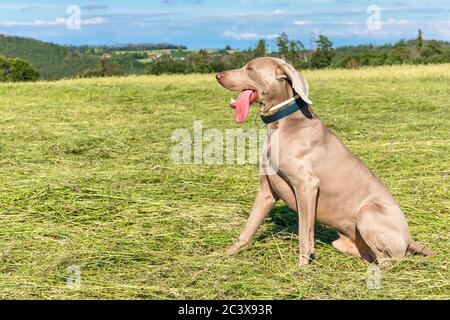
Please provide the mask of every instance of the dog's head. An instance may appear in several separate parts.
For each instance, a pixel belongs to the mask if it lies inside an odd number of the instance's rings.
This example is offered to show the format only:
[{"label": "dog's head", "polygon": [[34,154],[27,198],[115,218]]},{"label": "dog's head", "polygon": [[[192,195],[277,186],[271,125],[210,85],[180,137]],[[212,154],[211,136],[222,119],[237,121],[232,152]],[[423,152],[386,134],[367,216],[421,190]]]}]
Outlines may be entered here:
[{"label": "dog's head", "polygon": [[229,104],[236,109],[235,117],[236,121],[242,123],[247,118],[250,105],[255,102],[261,102],[262,112],[267,112],[271,107],[291,98],[297,94],[308,104],[312,104],[308,97],[309,91],[308,83],[291,65],[280,59],[274,58],[258,58],[249,62],[242,68],[218,73],[216,76],[217,81],[226,89],[240,92],[237,101],[233,101]]}]

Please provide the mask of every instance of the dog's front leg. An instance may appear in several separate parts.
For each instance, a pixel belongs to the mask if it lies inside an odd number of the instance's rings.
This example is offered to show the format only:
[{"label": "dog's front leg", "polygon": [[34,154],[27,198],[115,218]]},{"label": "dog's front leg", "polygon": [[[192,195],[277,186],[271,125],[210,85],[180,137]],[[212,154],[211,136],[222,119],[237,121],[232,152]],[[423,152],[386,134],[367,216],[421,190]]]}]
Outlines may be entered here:
[{"label": "dog's front leg", "polygon": [[299,264],[302,266],[309,264],[311,260],[311,256],[315,254],[314,226],[315,222],[319,187],[319,179],[311,174],[303,173],[290,180],[295,191],[296,203],[299,216],[299,233],[300,251]]},{"label": "dog's front leg", "polygon": [[237,252],[241,249],[249,244],[256,233],[259,227],[265,219],[270,211],[274,206],[278,198],[272,190],[269,183],[267,176],[261,176],[260,187],[258,192],[254,203],[253,208],[247,221],[237,240],[227,251],[229,254],[233,254]]}]

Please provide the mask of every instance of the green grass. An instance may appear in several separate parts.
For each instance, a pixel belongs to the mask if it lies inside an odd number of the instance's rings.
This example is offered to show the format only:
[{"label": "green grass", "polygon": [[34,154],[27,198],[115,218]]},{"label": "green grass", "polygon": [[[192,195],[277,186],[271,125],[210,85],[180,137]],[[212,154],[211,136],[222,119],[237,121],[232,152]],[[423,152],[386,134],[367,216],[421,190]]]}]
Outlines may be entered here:
[{"label": "green grass", "polygon": [[[77,299],[95,298],[110,299],[217,299],[221,298],[312,299],[450,299],[449,249],[450,93],[450,65],[387,67],[354,71],[321,71],[304,73],[310,84],[314,109],[322,119],[388,186],[406,213],[413,238],[434,249],[439,255],[431,258],[412,256],[395,263],[383,270],[380,290],[369,290],[366,286],[367,264],[359,259],[338,253],[329,243],[333,236],[332,230],[317,226],[317,255],[315,264],[298,271],[298,243],[296,233],[296,215],[280,204],[274,209],[249,249],[230,257],[212,254],[227,247],[238,235],[248,215],[258,184],[258,168],[252,165],[175,165],[170,161],[171,135],[174,129],[187,128],[192,132],[194,120],[202,120],[204,128],[237,128],[227,103],[232,95],[216,84],[212,75],[171,76],[72,80],[23,84],[0,84],[0,298]],[[66,286],[67,268],[72,265],[80,265],[82,281],[79,290]],[[244,128],[263,127],[259,120],[255,126],[258,110],[254,108]]]}]

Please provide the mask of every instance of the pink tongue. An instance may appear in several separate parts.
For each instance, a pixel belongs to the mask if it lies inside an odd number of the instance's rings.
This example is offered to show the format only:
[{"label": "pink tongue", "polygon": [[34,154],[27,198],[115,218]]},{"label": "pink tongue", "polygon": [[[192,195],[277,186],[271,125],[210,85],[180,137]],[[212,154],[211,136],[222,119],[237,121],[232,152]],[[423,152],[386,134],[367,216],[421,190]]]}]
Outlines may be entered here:
[{"label": "pink tongue", "polygon": [[235,113],[235,118],[236,122],[241,123],[245,121],[248,116],[249,110],[251,104],[255,99],[254,91],[252,90],[245,90],[240,93],[236,102],[232,103],[229,105],[236,108]]}]

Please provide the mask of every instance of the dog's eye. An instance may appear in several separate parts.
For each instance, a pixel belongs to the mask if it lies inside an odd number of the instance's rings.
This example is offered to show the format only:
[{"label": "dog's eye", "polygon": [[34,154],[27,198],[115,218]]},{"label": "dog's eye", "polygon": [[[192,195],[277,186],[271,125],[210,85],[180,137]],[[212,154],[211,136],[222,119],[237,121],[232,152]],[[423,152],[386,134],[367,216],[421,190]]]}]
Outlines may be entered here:
[{"label": "dog's eye", "polygon": [[247,71],[253,71],[255,70],[251,67],[247,67]]}]

